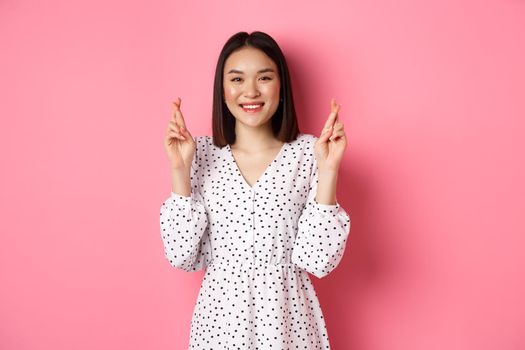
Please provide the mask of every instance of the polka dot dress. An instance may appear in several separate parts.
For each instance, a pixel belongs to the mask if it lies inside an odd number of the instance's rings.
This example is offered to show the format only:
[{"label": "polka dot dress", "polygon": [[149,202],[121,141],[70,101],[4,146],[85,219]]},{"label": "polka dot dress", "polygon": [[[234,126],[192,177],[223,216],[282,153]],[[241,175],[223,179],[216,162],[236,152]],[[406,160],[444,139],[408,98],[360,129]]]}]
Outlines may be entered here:
[{"label": "polka dot dress", "polygon": [[331,205],[320,204],[315,201],[318,180],[317,165],[313,152],[316,136],[300,133],[296,140],[284,144],[276,157],[252,187],[245,180],[236,163],[229,145],[221,148],[214,146],[211,136],[195,136],[197,147],[191,170],[191,196],[185,197],[172,192],[160,208],[160,225],[165,254],[171,265],[186,271],[206,269],[193,314],[190,333],[189,349],[259,349],[330,349],[327,331],[320,305],[308,273],[320,278],[330,273],[339,263],[343,255],[350,228],[350,217],[338,203]]}]

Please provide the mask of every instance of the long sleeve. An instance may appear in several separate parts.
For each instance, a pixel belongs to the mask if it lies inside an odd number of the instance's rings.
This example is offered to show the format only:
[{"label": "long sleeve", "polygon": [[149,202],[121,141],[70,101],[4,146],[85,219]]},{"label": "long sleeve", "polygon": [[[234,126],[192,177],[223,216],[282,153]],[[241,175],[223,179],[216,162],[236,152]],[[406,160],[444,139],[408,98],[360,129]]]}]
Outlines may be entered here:
[{"label": "long sleeve", "polygon": [[307,201],[302,213],[298,221],[298,230],[296,235],[291,259],[294,264],[319,278],[326,276],[335,269],[341,260],[344,253],[347,239],[350,229],[350,215],[337,203],[332,205],[320,204],[315,199],[318,181],[318,170],[317,163],[314,157]]},{"label": "long sleeve", "polygon": [[171,192],[170,196],[163,203],[160,209],[160,226],[165,255],[172,266],[188,272],[197,271],[205,267],[211,260],[211,249],[208,234],[208,219],[206,210],[200,192],[198,156],[199,144],[191,166],[191,196],[187,197]]}]

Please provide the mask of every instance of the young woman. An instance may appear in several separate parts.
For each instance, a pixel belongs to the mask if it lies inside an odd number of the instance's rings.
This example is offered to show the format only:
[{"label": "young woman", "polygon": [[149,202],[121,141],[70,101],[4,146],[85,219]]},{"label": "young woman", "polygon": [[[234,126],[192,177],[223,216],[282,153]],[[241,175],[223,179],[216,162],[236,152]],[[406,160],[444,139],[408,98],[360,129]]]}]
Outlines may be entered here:
[{"label": "young woman", "polygon": [[285,59],[277,43],[267,34],[260,32],[239,32],[228,40],[221,51],[216,68],[213,101],[213,136],[191,136],[182,115],[180,97],[174,104],[174,114],[169,122],[164,142],[172,173],[172,192],[160,209],[160,227],[166,257],[173,266],[188,271],[206,269],[193,314],[190,335],[190,349],[330,349],[329,341],[321,308],[308,273],[321,278],[331,272],[339,263],[343,255],[350,228],[350,217],[336,200],[337,175],[347,142],[342,124],[338,119],[339,106],[332,99],[331,110],[319,137],[300,133],[295,113],[291,83]]}]

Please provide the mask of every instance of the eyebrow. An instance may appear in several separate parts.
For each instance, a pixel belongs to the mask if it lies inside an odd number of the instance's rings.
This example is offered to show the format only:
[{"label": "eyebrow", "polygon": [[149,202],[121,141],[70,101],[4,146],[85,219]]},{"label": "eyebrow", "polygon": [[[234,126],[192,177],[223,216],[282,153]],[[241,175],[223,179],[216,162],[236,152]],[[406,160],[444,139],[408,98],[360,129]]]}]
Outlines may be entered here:
[{"label": "eyebrow", "polygon": [[[276,72],[271,68],[265,68],[260,70],[256,73]],[[243,74],[243,72],[239,70],[233,69],[226,74]]]}]

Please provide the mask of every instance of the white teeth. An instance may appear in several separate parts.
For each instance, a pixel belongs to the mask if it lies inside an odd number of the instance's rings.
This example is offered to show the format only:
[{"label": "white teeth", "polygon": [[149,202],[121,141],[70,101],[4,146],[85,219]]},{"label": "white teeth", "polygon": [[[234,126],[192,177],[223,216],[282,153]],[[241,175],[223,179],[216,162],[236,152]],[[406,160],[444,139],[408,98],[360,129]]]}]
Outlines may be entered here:
[{"label": "white teeth", "polygon": [[259,104],[257,105],[243,105],[243,108],[254,109],[259,108],[257,107],[263,106]]}]

